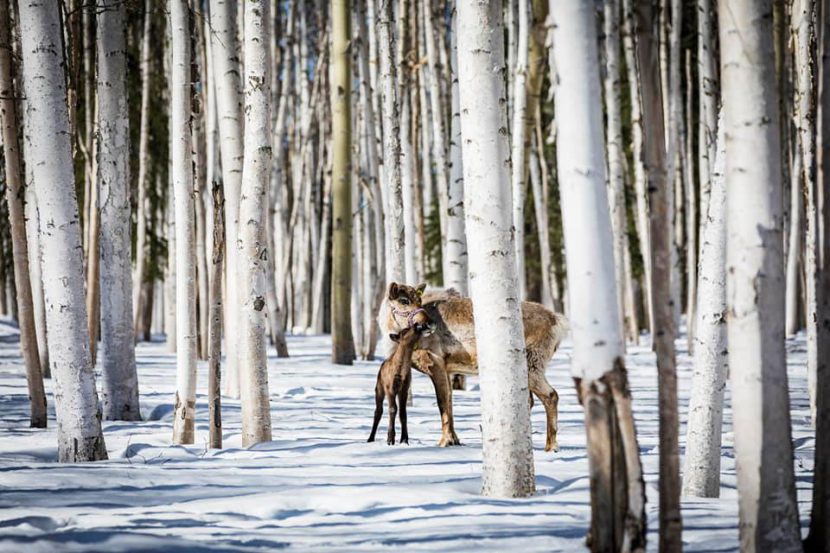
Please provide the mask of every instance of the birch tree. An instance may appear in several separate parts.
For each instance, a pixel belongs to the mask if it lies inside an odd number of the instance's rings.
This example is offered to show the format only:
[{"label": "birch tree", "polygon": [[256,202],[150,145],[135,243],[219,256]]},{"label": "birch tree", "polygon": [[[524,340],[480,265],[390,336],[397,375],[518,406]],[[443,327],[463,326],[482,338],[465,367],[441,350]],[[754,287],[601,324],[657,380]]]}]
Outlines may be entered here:
[{"label": "birch tree", "polygon": [[617,0],[605,0],[603,7],[603,18],[605,38],[605,60],[606,66],[604,86],[604,95],[607,114],[607,129],[606,136],[608,179],[608,196],[610,209],[617,294],[618,314],[623,317],[623,302],[625,278],[623,249],[627,246],[625,239],[626,229],[623,164],[622,121],[619,78],[620,74],[619,58],[620,46],[619,23],[619,4]]},{"label": "birch tree", "polygon": [[[721,71],[726,147],[727,228],[727,327],[730,359],[741,361],[730,364],[733,418],[736,460],[741,551],[800,551],[801,547],[794,478],[783,326],[782,196],[777,93],[775,83],[772,31],[772,6],[769,0],[755,2],[719,3],[719,25],[721,49]],[[762,447],[773,442],[776,447]]]},{"label": "birch tree", "polygon": [[194,440],[197,340],[197,332],[195,306],[196,289],[195,282],[195,237],[191,119],[191,64],[190,13],[187,0],[169,0],[172,41],[172,53],[170,83],[171,105],[171,144],[172,176],[174,193],[176,270],[176,345],[177,381],[175,402],[173,442],[177,444],[193,444]]},{"label": "birch tree", "polygon": [[611,220],[604,176],[605,162],[595,15],[591,5],[577,0],[558,0],[550,4],[553,26],[553,56],[555,68],[555,115],[557,123],[557,152],[566,259],[569,277],[568,289],[574,347],[572,369],[585,413],[591,487],[592,515],[589,540],[592,551],[635,551],[645,549],[645,493],[624,362],[624,350],[615,283]]},{"label": "birch tree", "polygon": [[[379,61],[383,133],[383,166],[384,186],[386,190],[386,278],[387,283],[404,281],[405,277],[405,233],[403,213],[403,197],[401,163],[401,144],[400,111],[396,73],[393,4],[393,0],[381,0],[378,6],[376,27]],[[351,71],[348,66],[341,71]],[[346,72],[347,80],[350,73]],[[334,15],[334,3],[332,10]]]},{"label": "birch tree", "polygon": [[697,53],[698,75],[699,109],[699,125],[698,132],[700,195],[700,214],[708,214],[708,205],[709,193],[711,186],[712,172],[715,160],[718,107],[718,85],[716,51],[715,49],[717,34],[713,32],[714,25],[713,16],[714,12],[711,0],[698,0],[697,5]]},{"label": "birch tree", "polygon": [[27,104],[29,127],[27,133],[26,163],[31,171],[41,217],[41,245],[44,265],[43,278],[52,373],[55,380],[55,402],[58,425],[58,457],[61,462],[76,462],[106,459],[107,453],[101,429],[99,407],[95,386],[95,378],[86,330],[87,318],[83,286],[83,266],[80,229],[72,163],[61,44],[59,6],[54,2],[23,0],[19,5],[24,92]]},{"label": "birch tree", "polygon": [[718,150],[714,161],[707,213],[701,239],[700,261],[694,344],[694,366],[688,416],[683,486],[684,495],[699,497],[718,497],[720,490],[720,475],[723,409],[723,401],[728,357],[726,335],[726,192],[724,179],[725,142],[722,120],[718,127]]},{"label": "birch tree", "polygon": [[149,143],[150,65],[150,58],[152,18],[151,0],[145,0],[145,9],[139,65],[140,70],[141,86],[139,140],[139,164],[137,184],[136,233],[136,262],[133,280],[132,304],[135,311],[134,316],[136,338],[139,334],[139,322],[143,308],[143,300],[141,292],[146,265],[147,229],[147,179],[148,167],[150,162],[148,149]]},{"label": "birch tree", "polygon": [[209,434],[210,448],[222,448],[221,397],[220,393],[221,377],[221,342],[222,320],[222,280],[225,248],[224,241],[224,200],[222,186],[217,183],[213,185],[214,227],[214,235],[212,253],[212,267],[210,287],[210,312],[208,374]]},{"label": "birch tree", "polygon": [[447,271],[444,275],[444,286],[455,288],[463,297],[468,294],[468,257],[466,232],[465,228],[462,141],[460,118],[460,103],[458,85],[457,34],[457,8],[452,11],[451,62],[451,114],[449,154],[450,158],[450,166],[448,199],[447,242],[445,254],[447,258]]},{"label": "birch tree", "polygon": [[98,112],[98,172],[97,181],[100,192],[100,223],[101,227],[100,254],[101,348],[103,417],[107,420],[141,420],[134,342],[134,325],[132,307],[130,192],[129,152],[130,148],[126,79],[126,37],[125,4],[119,0],[98,0],[97,69],[99,107]]},{"label": "birch tree", "polygon": [[[32,168],[26,163],[24,170],[25,179],[24,204],[24,209],[30,279],[37,344],[41,370],[44,378],[51,378],[47,333],[46,328],[46,310],[42,274],[42,251],[40,243],[39,222],[39,216],[32,174]],[[31,126],[28,122],[29,112],[26,108],[25,98],[21,103],[21,113],[23,121],[23,130]],[[29,145],[24,134],[20,141],[24,160],[31,157],[27,152]]]},{"label": "birch tree", "polygon": [[214,81],[219,128],[222,176],[226,206],[226,271],[224,323],[226,359],[224,385],[224,392],[231,397],[239,397],[238,346],[240,339],[238,335],[239,321],[239,293],[237,249],[240,193],[243,164],[242,124],[238,36],[236,26],[237,0],[210,0],[211,42],[211,52],[213,57]]},{"label": "birch tree", "polygon": [[5,162],[5,193],[8,206],[9,222],[13,253],[14,278],[17,291],[17,310],[20,333],[20,346],[25,365],[30,405],[30,427],[42,428],[47,426],[47,405],[37,339],[29,266],[29,253],[27,241],[24,202],[25,198],[18,132],[18,121],[13,82],[11,32],[8,0],[0,0],[0,125],[2,132],[3,158]]},{"label": "birch tree", "polygon": [[512,228],[508,139],[501,130],[506,125],[505,92],[499,71],[504,67],[504,55],[501,1],[462,0],[458,4],[458,54],[465,197],[465,221],[468,234],[470,290],[475,312],[475,329],[481,385],[481,401],[483,442],[482,493],[489,496],[518,497],[531,495],[535,488],[529,412],[527,370],[520,300],[516,283],[517,274]]},{"label": "birch tree", "polygon": [[526,194],[525,170],[527,150],[525,146],[525,128],[527,124],[527,74],[529,42],[529,0],[518,0],[517,21],[517,51],[514,69],[508,68],[513,71],[513,104],[511,135],[512,140],[511,157],[512,167],[511,182],[513,202],[512,213],[515,236],[515,253],[517,264],[519,291],[520,300],[524,300],[527,295],[527,285],[524,241],[524,206]]},{"label": "birch tree", "polygon": [[[331,47],[331,77],[332,141],[333,158],[332,167],[332,215],[333,219],[332,238],[332,360],[336,364],[352,365],[354,357],[354,346],[351,328],[351,173],[350,165],[351,145],[351,62],[349,50],[351,17],[349,0],[331,0],[332,34]],[[393,79],[391,83],[392,89],[396,85]]]},{"label": "birch tree", "polygon": [[680,484],[679,464],[677,386],[674,341],[676,334],[671,286],[672,270],[671,244],[670,189],[673,185],[667,174],[662,94],[659,80],[658,27],[652,4],[648,2],[639,2],[636,7],[636,59],[641,81],[643,110],[644,160],[649,198],[649,232],[651,268],[651,284],[650,288],[652,315],[653,348],[657,357],[658,386],[660,477],[660,551],[680,551],[682,547],[681,539]]},{"label": "birch tree", "polygon": [[242,442],[244,447],[271,440],[271,423],[268,384],[265,321],[265,301],[266,293],[264,264],[268,258],[265,230],[267,188],[269,181],[271,154],[270,105],[269,12],[269,0],[245,0],[245,36],[244,45],[245,67],[245,112],[244,158],[239,220],[241,221],[238,261],[240,265],[240,284],[242,288],[241,322],[239,352],[240,385],[242,412]]}]

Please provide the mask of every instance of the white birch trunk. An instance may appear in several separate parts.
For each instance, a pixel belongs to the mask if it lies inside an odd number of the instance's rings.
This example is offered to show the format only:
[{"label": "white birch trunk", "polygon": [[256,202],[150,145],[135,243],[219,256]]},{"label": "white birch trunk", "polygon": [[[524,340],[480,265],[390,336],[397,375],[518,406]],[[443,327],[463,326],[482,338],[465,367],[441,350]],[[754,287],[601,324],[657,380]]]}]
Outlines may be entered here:
[{"label": "white birch trunk", "polygon": [[505,92],[500,75],[504,65],[503,35],[501,1],[462,0],[458,4],[458,53],[466,208],[466,227],[469,231],[470,291],[476,315],[475,328],[480,376],[483,443],[482,493],[489,496],[518,497],[531,495],[535,488],[528,400],[527,366],[519,297],[516,282],[517,277],[510,208],[512,204],[509,167],[509,146],[507,138],[500,130],[506,125]]},{"label": "white birch trunk", "polygon": [[140,420],[138,380],[136,369],[132,296],[130,196],[130,144],[126,81],[126,24],[124,3],[117,0],[99,0],[97,8],[97,68],[99,109],[98,114],[98,170],[97,181],[100,188],[100,287],[102,390],[103,416],[105,420]]},{"label": "white birch trunk", "polygon": [[541,252],[542,278],[542,289],[541,300],[546,307],[553,308],[553,298],[551,278],[552,271],[551,254],[549,235],[548,206],[543,193],[543,185],[539,170],[540,162],[537,147],[532,147],[530,154],[529,172],[533,195],[534,209],[538,231],[538,238]]},{"label": "white birch trunk", "polygon": [[[698,42],[697,49],[699,104],[699,122],[698,133],[700,193],[700,214],[708,214],[708,205],[716,147],[716,126],[719,92],[715,55],[716,36],[713,37],[713,10],[711,0],[698,0],[697,19]],[[701,217],[701,225],[704,225],[705,217]]]},{"label": "white birch trunk", "polygon": [[556,64],[555,115],[557,123],[557,163],[561,197],[566,259],[569,277],[568,297],[572,307],[570,320],[574,345],[572,373],[577,378],[595,380],[611,369],[624,352],[616,292],[611,221],[605,182],[604,144],[600,106],[601,94],[595,29],[585,27],[588,8],[579,6],[579,0],[571,0],[560,5],[556,1],[551,7],[554,24],[554,56]]},{"label": "white birch trunk", "polygon": [[[448,162],[444,103],[441,93],[441,81],[440,50],[436,42],[436,34],[433,23],[434,15],[431,8],[431,0],[427,0],[422,3],[423,9],[423,33],[429,71],[429,99],[432,133],[432,152],[435,163],[435,182],[438,193],[440,216],[442,223],[442,273],[445,286],[455,286],[466,280],[467,276],[462,258],[463,254],[464,228],[460,223],[460,214],[457,209],[451,212],[449,163]],[[455,217],[450,228],[450,215]],[[427,124],[424,119],[421,124]],[[427,155],[426,151],[421,155]]]},{"label": "white birch trunk", "polygon": [[405,231],[404,226],[401,163],[401,146],[400,123],[395,57],[395,45],[392,0],[380,0],[377,16],[376,26],[378,49],[380,61],[380,84],[382,100],[383,138],[383,173],[384,181],[382,186],[386,191],[386,271],[385,275],[387,283],[404,281],[405,277]]},{"label": "white birch trunk", "polygon": [[[636,550],[644,547],[644,492],[629,397],[625,394],[624,347],[614,274],[613,234],[606,186],[603,129],[595,15],[592,6],[579,0],[550,2],[553,25],[553,55],[555,69],[555,116],[557,124],[557,154],[566,259],[569,277],[568,290],[574,346],[571,371],[584,398],[592,484],[592,514],[591,537],[593,550]],[[623,497],[611,498],[611,488],[616,477],[627,481]],[[613,536],[609,524],[624,517],[626,523],[622,535]],[[612,466],[611,454],[618,444],[622,446],[613,457],[620,466]]]},{"label": "white birch trunk", "polygon": [[133,278],[132,303],[134,310],[134,331],[137,340],[139,334],[139,322],[143,311],[141,290],[144,279],[146,260],[147,226],[147,173],[150,160],[148,151],[149,139],[150,63],[150,35],[152,15],[151,6],[151,0],[145,0],[145,16],[141,46],[140,73],[141,83],[139,146],[139,164],[137,185],[136,236],[136,263]]},{"label": "white birch trunk", "polygon": [[164,331],[166,335],[166,348],[169,353],[176,353],[176,252],[175,219],[173,204],[172,176],[168,188],[168,200],[164,215],[165,220],[163,224],[165,229],[167,240],[167,256],[164,280]]},{"label": "white birch trunk", "polygon": [[416,235],[414,206],[415,180],[414,176],[416,163],[412,141],[412,119],[410,103],[413,96],[407,88],[402,88],[403,92],[401,120],[401,146],[402,200],[404,235],[405,278],[407,283],[416,283],[420,281],[416,252]]},{"label": "white birch trunk", "polygon": [[620,102],[620,65],[619,4],[617,0],[604,0],[605,61],[606,67],[604,83],[604,94],[607,116],[606,138],[608,178],[608,196],[611,218],[618,312],[622,322],[624,310],[623,298],[625,277],[623,248],[625,247],[626,221],[622,158],[623,154],[622,131],[622,120]]},{"label": "white birch trunk", "polygon": [[777,90],[775,84],[771,1],[756,2],[719,3],[719,25],[721,45],[721,67],[726,145],[727,231],[727,288],[729,357],[740,362],[730,363],[734,428],[741,430],[734,434],[739,502],[741,551],[802,551],[795,490],[783,324],[782,193]]},{"label": "white birch trunk", "polygon": [[701,240],[696,330],[694,340],[694,366],[688,416],[685,461],[683,476],[683,495],[697,497],[718,497],[720,490],[721,445],[724,389],[726,385],[726,372],[728,360],[726,326],[726,192],[724,179],[725,141],[721,120],[717,140],[718,148],[713,169],[710,192],[709,211],[705,218]]},{"label": "white birch trunk", "polygon": [[26,161],[31,170],[39,212],[47,327],[49,335],[50,361],[55,384],[54,394],[58,427],[58,457],[61,462],[93,461],[108,458],[100,423],[100,414],[87,331],[87,316],[83,287],[84,277],[79,220],[73,173],[61,43],[60,13],[57,3],[45,3],[34,0],[25,0],[19,3],[20,30],[24,88],[28,114]]},{"label": "white birch trunk", "polygon": [[519,294],[521,301],[527,298],[527,284],[524,249],[524,206],[526,194],[525,172],[526,168],[525,129],[527,122],[527,74],[529,39],[529,0],[518,0],[517,19],[517,49],[515,69],[513,73],[513,107],[511,131],[512,144],[511,157],[512,166],[511,183],[513,203],[512,208],[512,219],[515,236],[514,241],[515,255],[517,263]]},{"label": "white birch trunk", "polygon": [[173,444],[194,444],[196,388],[197,328],[194,298],[196,294],[195,235],[192,150],[191,145],[191,44],[189,18],[190,12],[186,0],[170,0],[171,49],[172,53],[170,83],[171,105],[171,152],[175,218],[176,286],[176,339],[177,385],[173,429]]},{"label": "white birch trunk", "polygon": [[240,229],[237,261],[240,265],[239,276],[241,308],[239,354],[239,368],[242,415],[242,445],[247,447],[259,442],[271,440],[271,427],[266,350],[265,307],[266,289],[264,264],[268,258],[265,235],[266,203],[271,158],[270,65],[268,46],[270,38],[268,0],[245,0],[245,110],[244,160],[240,201]]},{"label": "white birch trunk", "polygon": [[221,160],[226,213],[226,242],[224,323],[226,360],[225,366],[224,393],[231,397],[240,397],[237,344],[241,341],[238,334],[240,309],[238,270],[240,264],[237,259],[238,247],[239,206],[243,159],[239,51],[236,23],[237,11],[237,0],[210,0],[211,44],[215,74],[214,85],[216,93],[216,103],[219,126]]},{"label": "white birch trunk", "polygon": [[449,179],[447,232],[448,236],[446,254],[448,258],[448,273],[444,275],[444,285],[455,288],[463,297],[468,295],[468,259],[464,209],[464,185],[460,107],[458,77],[457,42],[457,9],[452,10],[451,64],[451,98],[452,106],[450,132],[450,172]]},{"label": "white birch trunk", "polygon": [[[31,166],[25,163],[25,206],[26,228],[32,297],[36,333],[41,370],[45,379],[51,377],[51,366],[49,360],[49,354],[47,334],[46,311],[42,274],[42,252],[39,228],[39,218],[38,205],[35,192]],[[22,140],[24,159],[31,159],[28,150],[28,142],[23,135]],[[23,109],[23,128],[29,128],[27,109]]]}]

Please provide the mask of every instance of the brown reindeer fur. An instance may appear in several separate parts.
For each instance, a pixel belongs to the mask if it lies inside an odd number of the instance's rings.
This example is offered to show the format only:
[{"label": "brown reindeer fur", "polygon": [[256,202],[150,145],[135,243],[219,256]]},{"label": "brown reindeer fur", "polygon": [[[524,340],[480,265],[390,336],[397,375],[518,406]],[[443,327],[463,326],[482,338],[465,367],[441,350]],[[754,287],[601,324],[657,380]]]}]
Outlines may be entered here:
[{"label": "brown reindeer fur", "polygon": [[[408,325],[407,317],[395,314],[423,307],[436,328],[430,337],[421,339],[412,357],[413,367],[431,377],[434,385],[442,423],[442,435],[438,446],[456,445],[460,443],[454,429],[452,406],[451,374],[478,374],[472,300],[459,296],[454,290],[442,291],[425,291],[425,284],[416,288],[406,285],[392,283],[381,311],[380,327],[389,332],[397,332]],[[546,410],[547,428],[546,451],[557,450],[558,395],[545,377],[545,369],[568,330],[566,318],[535,302],[522,302],[522,310],[528,368],[528,380],[531,396],[536,395]]]},{"label": "brown reindeer fur", "polygon": [[397,334],[391,334],[390,338],[398,344],[392,355],[382,363],[378,374],[375,392],[376,405],[372,430],[367,442],[373,442],[383,411],[383,403],[385,397],[389,408],[389,422],[387,438],[387,445],[395,445],[395,419],[399,408],[401,427],[401,443],[408,443],[408,434],[406,408],[407,397],[411,383],[412,355],[418,341],[424,336],[428,336],[432,331],[429,325],[421,323],[416,323],[411,327],[406,327]]}]

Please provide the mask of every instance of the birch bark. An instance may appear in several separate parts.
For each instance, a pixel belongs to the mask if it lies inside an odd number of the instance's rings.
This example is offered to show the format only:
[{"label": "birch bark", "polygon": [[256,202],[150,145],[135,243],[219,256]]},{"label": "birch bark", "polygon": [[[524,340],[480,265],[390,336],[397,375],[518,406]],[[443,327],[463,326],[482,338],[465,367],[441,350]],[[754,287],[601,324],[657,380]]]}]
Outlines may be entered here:
[{"label": "birch bark", "polygon": [[187,0],[170,0],[171,49],[172,53],[170,85],[171,105],[171,150],[175,221],[176,283],[176,340],[177,386],[174,417],[173,442],[177,444],[194,444],[196,388],[197,327],[194,298],[196,294],[195,245],[191,116],[191,52],[190,13]]},{"label": "birch bark", "polygon": [[742,430],[734,434],[739,502],[741,551],[801,551],[801,546],[794,477],[783,325],[782,201],[777,90],[775,84],[771,1],[763,0],[756,2],[719,3],[722,86],[726,147],[727,227],[727,327],[730,359],[741,360],[730,365],[734,427]]},{"label": "birch bark", "polygon": [[152,22],[151,0],[145,0],[144,9],[145,9],[141,47],[140,72],[141,83],[139,146],[139,164],[137,184],[136,239],[136,263],[133,278],[132,302],[134,310],[134,323],[136,339],[139,335],[139,322],[143,308],[143,298],[141,291],[144,280],[146,261],[147,227],[147,176],[149,161],[149,119],[150,85],[150,46]]},{"label": "birch bark", "polygon": [[271,158],[270,68],[269,51],[269,0],[245,0],[245,36],[244,45],[245,67],[245,112],[244,158],[239,218],[240,223],[237,261],[240,265],[239,277],[241,308],[239,355],[239,365],[242,417],[242,442],[244,448],[271,439],[271,426],[266,347],[265,310],[266,292],[264,263],[269,259],[265,234],[266,204]]},{"label": "birch bark", "polygon": [[451,68],[451,98],[452,106],[450,132],[450,166],[448,200],[447,242],[448,272],[445,276],[445,285],[454,288],[463,296],[468,295],[468,257],[466,231],[464,223],[464,195],[463,164],[458,75],[457,42],[457,9],[452,10],[452,27],[450,64]]},{"label": "birch bark", "polygon": [[722,119],[718,129],[718,148],[712,173],[709,207],[701,238],[697,316],[694,344],[694,365],[688,418],[683,487],[683,494],[696,497],[718,497],[720,489],[721,439],[722,435],[723,401],[728,358],[726,328],[726,191],[724,179],[725,140]]},{"label": "birch bark", "polygon": [[403,209],[401,151],[400,107],[398,101],[398,93],[395,58],[395,45],[392,0],[380,0],[377,16],[376,26],[378,49],[380,64],[380,83],[382,103],[383,133],[383,186],[386,190],[386,283],[401,282],[405,279],[405,235]]},{"label": "birch bark", "polygon": [[513,72],[513,107],[511,133],[512,144],[511,153],[512,172],[511,181],[513,202],[512,209],[512,219],[514,231],[514,243],[520,300],[526,299],[527,291],[526,265],[524,251],[524,208],[527,184],[525,180],[527,150],[525,146],[525,128],[527,124],[527,73],[529,41],[529,0],[518,0],[517,19],[517,51],[515,68]]},{"label": "birch bark", "polygon": [[55,379],[55,403],[58,422],[58,457],[60,462],[75,462],[107,459],[107,454],[100,422],[99,405],[95,387],[95,378],[86,331],[87,315],[84,302],[83,269],[80,229],[72,166],[66,94],[61,52],[60,16],[57,3],[46,3],[34,0],[23,0],[19,5],[24,91],[27,103],[29,130],[27,134],[26,163],[31,169],[40,216],[40,233],[44,267],[43,278],[52,373]]},{"label": "birch bark", "polygon": [[608,196],[610,209],[617,295],[618,313],[622,320],[625,311],[623,301],[625,280],[623,250],[625,246],[625,206],[622,159],[623,154],[622,131],[622,122],[619,79],[620,75],[619,56],[620,46],[619,23],[619,4],[617,0],[605,0],[603,7],[605,58],[606,69],[604,83],[604,95],[607,115],[606,130],[606,138],[608,177]]},{"label": "birch bark", "polygon": [[99,107],[98,112],[98,184],[100,188],[101,237],[100,244],[101,269],[100,274],[102,393],[103,415],[105,420],[140,420],[138,380],[136,369],[132,304],[130,193],[129,151],[130,146],[126,80],[126,24],[124,3],[116,0],[98,0],[97,13],[97,70]]},{"label": "birch bark", "polygon": [[483,474],[482,493],[489,496],[518,497],[531,495],[535,487],[528,401],[528,387],[524,339],[516,277],[516,265],[512,229],[508,139],[502,130],[506,127],[505,90],[499,74],[504,65],[503,29],[500,0],[486,2],[463,0],[458,3],[458,57],[466,207],[465,214],[469,240],[470,288],[475,313],[475,329],[481,385],[481,400],[483,443]]},{"label": "birch bark", "polygon": [[220,138],[220,149],[226,210],[226,240],[225,311],[224,324],[226,359],[224,385],[224,393],[231,397],[240,397],[237,344],[241,341],[238,332],[240,315],[239,280],[237,269],[240,265],[237,259],[239,227],[239,207],[243,157],[239,51],[236,21],[237,13],[237,0],[210,0],[211,36],[211,48],[215,73],[214,81]]},{"label": "birch bark", "polygon": [[569,283],[568,287],[574,348],[571,370],[585,411],[588,446],[592,513],[589,541],[592,551],[633,551],[645,549],[645,494],[624,363],[624,347],[616,294],[611,219],[605,180],[605,161],[595,14],[591,5],[577,0],[551,0],[550,5],[553,27],[553,64],[555,68],[555,114],[557,125],[557,162]]}]

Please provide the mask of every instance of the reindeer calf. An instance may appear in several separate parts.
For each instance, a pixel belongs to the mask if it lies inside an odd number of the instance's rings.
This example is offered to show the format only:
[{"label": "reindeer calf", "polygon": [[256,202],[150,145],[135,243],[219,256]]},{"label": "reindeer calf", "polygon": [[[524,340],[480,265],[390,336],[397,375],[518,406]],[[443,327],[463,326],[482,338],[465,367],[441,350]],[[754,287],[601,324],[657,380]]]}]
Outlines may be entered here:
[{"label": "reindeer calf", "polygon": [[375,390],[375,396],[376,404],[373,425],[368,441],[373,443],[383,411],[384,397],[388,403],[389,409],[389,421],[387,439],[387,445],[395,445],[395,418],[400,408],[401,436],[400,443],[408,443],[408,437],[406,403],[411,381],[412,354],[419,339],[432,333],[432,325],[418,323],[404,328],[398,334],[390,334],[390,338],[397,343],[397,347],[391,356],[382,363],[378,375]]}]

